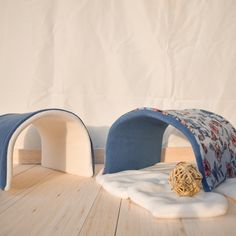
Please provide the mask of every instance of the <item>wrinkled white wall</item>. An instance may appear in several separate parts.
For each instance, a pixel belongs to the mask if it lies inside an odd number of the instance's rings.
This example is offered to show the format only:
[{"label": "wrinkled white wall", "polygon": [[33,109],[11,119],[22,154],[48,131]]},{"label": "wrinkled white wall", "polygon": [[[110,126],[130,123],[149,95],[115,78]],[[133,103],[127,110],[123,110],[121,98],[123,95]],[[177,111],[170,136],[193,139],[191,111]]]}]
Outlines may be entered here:
[{"label": "wrinkled white wall", "polygon": [[204,108],[223,115],[236,126],[236,22],[236,0],[230,0],[86,0],[0,0],[0,113],[17,112],[24,112],[49,107],[56,107],[68,109],[78,114],[89,128],[96,148],[104,147],[106,135],[109,127],[121,114],[137,107],[149,106],[161,109],[196,108]]}]

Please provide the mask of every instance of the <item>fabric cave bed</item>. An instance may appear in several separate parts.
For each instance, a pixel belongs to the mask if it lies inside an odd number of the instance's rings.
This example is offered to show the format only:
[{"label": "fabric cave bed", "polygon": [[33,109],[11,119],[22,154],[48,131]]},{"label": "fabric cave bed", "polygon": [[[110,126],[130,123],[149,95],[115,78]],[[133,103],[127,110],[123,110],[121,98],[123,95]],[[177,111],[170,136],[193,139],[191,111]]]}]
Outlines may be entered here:
[{"label": "fabric cave bed", "polygon": [[[228,121],[221,116],[205,110],[200,109],[168,110],[163,111],[152,108],[139,108],[123,115],[114,122],[107,137],[105,164],[104,169],[97,177],[97,182],[101,184],[106,190],[115,195],[124,198],[129,198],[138,204],[151,211],[154,216],[165,218],[188,217],[209,217],[221,215],[226,213],[228,205],[227,200],[224,196],[215,192],[222,186],[224,182],[228,183],[228,179],[235,177],[236,173],[236,130]],[[179,197],[171,191],[168,181],[168,174],[174,164],[160,163],[163,134],[168,125],[172,125],[179,130],[187,137],[190,142],[194,152],[197,166],[203,178],[202,183],[203,190],[195,196],[191,197]]]},{"label": "fabric cave bed", "polygon": [[46,109],[28,113],[18,114],[7,114],[0,116],[0,188],[4,190],[9,190],[11,186],[13,160],[13,151],[15,142],[22,131],[28,126],[33,125],[37,128],[41,138],[42,148],[42,166],[62,171],[68,173],[88,177],[93,176],[94,170],[94,162],[92,144],[89,134],[84,124],[80,118],[72,112],[60,109],[56,109]]}]

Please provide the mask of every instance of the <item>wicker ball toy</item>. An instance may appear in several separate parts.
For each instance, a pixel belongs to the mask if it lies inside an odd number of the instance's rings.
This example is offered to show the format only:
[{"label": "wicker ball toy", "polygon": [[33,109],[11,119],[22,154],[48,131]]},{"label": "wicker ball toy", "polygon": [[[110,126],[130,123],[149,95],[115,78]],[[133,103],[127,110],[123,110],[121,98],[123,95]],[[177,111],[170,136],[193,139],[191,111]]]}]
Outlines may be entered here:
[{"label": "wicker ball toy", "polygon": [[171,187],[172,191],[176,192],[179,196],[192,196],[199,192],[201,187],[202,176],[201,174],[192,164],[184,162],[179,162],[173,170],[172,170],[168,179],[168,181]]}]

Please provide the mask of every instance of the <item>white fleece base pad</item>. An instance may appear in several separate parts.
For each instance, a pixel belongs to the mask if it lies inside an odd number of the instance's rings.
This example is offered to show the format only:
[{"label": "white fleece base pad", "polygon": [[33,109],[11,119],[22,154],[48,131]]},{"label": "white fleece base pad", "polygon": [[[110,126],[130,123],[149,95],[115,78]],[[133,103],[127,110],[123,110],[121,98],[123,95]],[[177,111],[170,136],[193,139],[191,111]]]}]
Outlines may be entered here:
[{"label": "white fleece base pad", "polygon": [[102,175],[102,171],[97,175],[96,180],[100,184],[110,193],[118,197],[126,199],[129,198],[134,202],[151,212],[155,217],[162,218],[174,218],[211,217],[223,215],[227,212],[228,206],[228,200],[222,195],[217,193],[200,191],[200,192],[192,197],[180,197],[172,191],[168,182],[168,178],[170,170],[173,169],[176,163],[157,163],[159,164],[140,170],[132,170],[111,174]]},{"label": "white fleece base pad", "polygon": [[215,190],[215,192],[226,195],[227,196],[235,200],[236,200],[236,178],[231,178],[229,179],[228,179],[222,184],[218,186]]}]

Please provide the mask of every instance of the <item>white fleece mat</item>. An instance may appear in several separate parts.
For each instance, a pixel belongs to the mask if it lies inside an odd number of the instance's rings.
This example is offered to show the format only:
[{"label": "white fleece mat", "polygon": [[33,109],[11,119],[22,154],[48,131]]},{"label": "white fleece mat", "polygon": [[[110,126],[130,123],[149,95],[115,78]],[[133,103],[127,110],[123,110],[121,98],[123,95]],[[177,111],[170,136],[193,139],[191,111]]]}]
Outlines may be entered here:
[{"label": "white fleece mat", "polygon": [[96,180],[100,184],[110,193],[118,197],[126,199],[129,198],[134,202],[150,211],[155,217],[162,218],[171,218],[212,217],[222,215],[226,213],[228,208],[228,201],[223,195],[213,192],[207,193],[202,190],[197,194],[192,197],[180,197],[173,192],[172,192],[168,182],[169,171],[175,167],[176,163],[157,163],[159,164],[140,170],[132,170],[111,174],[102,175],[102,171],[97,175]]},{"label": "white fleece mat", "polygon": [[215,190],[215,192],[225,195],[235,200],[236,200],[236,178],[230,178],[232,179],[227,179],[224,183],[218,186]]}]

